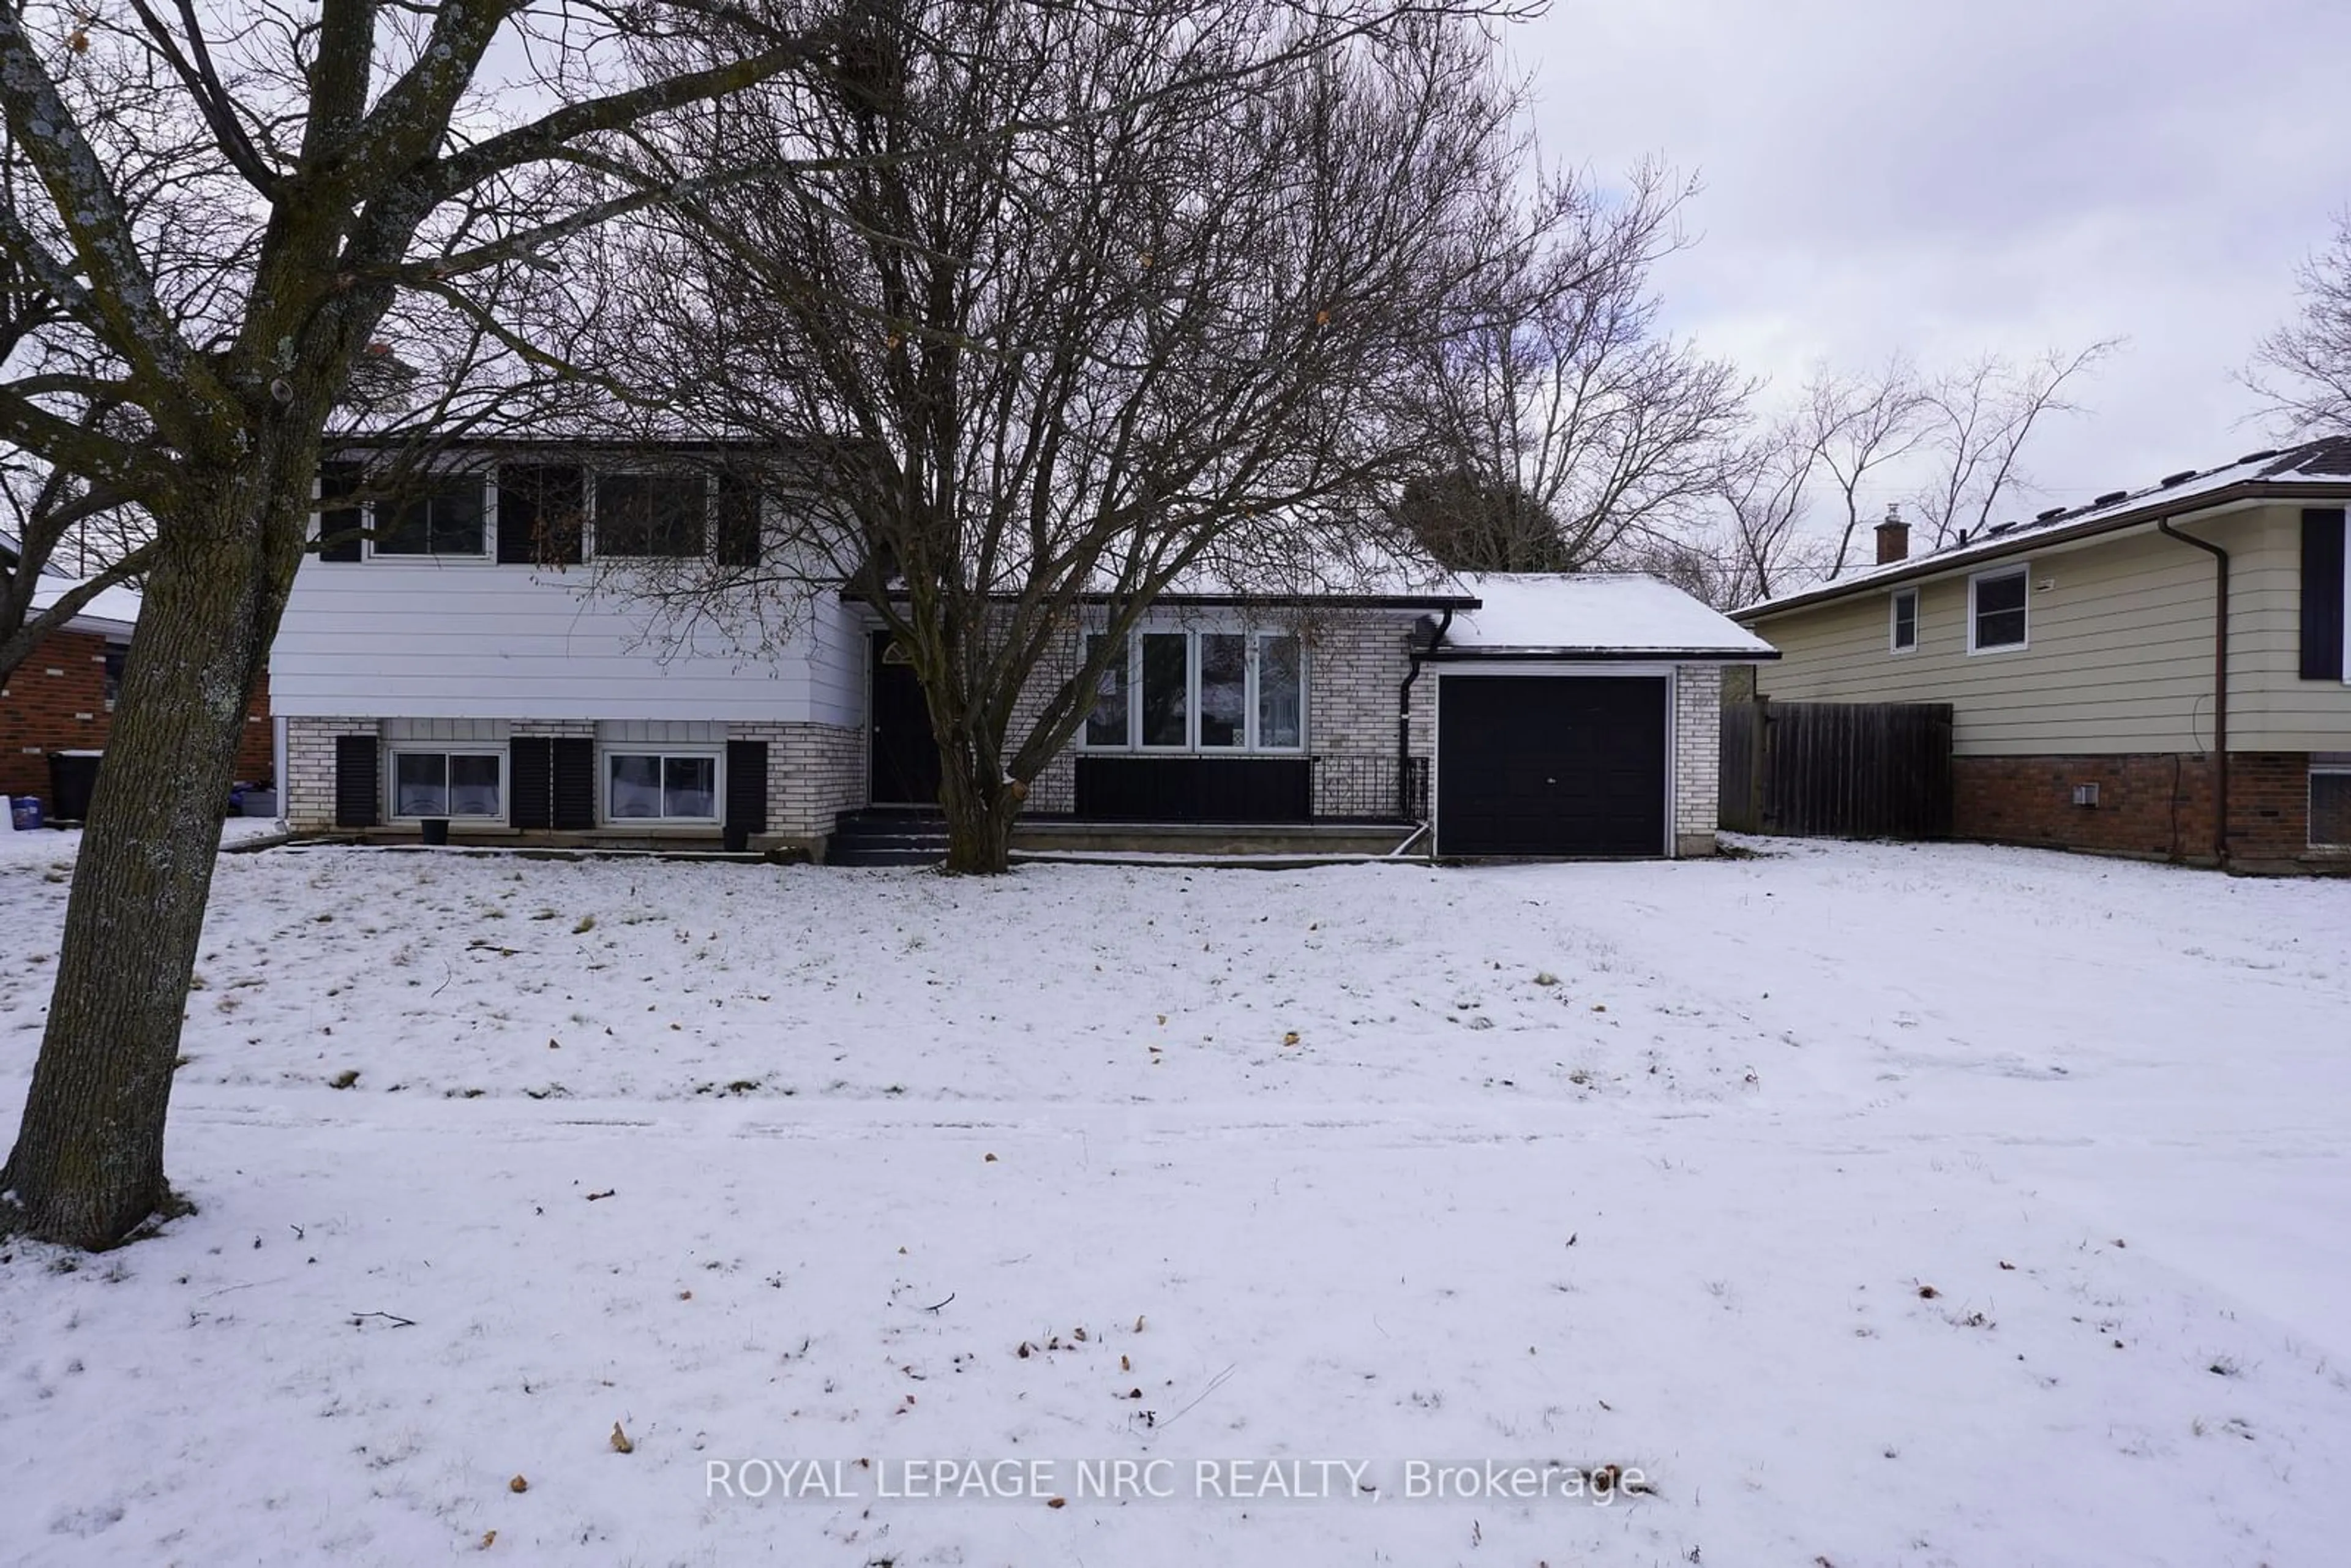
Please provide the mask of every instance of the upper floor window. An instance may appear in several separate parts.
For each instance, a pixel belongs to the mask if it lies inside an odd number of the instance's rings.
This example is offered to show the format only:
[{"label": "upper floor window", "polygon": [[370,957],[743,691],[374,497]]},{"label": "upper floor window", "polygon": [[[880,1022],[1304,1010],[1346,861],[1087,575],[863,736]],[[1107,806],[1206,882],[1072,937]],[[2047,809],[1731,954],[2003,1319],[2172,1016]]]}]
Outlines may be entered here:
[{"label": "upper floor window", "polygon": [[486,542],[484,488],[480,479],[453,479],[441,482],[432,492],[379,503],[374,508],[376,524],[372,552],[380,556],[482,556]]},{"label": "upper floor window", "polygon": [[1153,630],[1137,632],[1106,669],[1083,735],[1088,747],[1199,751],[1297,750],[1304,744],[1304,661],[1300,639],[1294,634],[1212,630],[1192,631]]},{"label": "upper floor window", "polygon": [[1970,580],[1970,653],[2024,648],[2028,643],[2028,569],[2022,565],[1978,575]]},{"label": "upper floor window", "polygon": [[1915,650],[1918,642],[1918,592],[1915,588],[1896,591],[1891,598],[1889,645],[1893,652],[1899,653]]},{"label": "upper floor window", "polygon": [[702,475],[606,474],[597,476],[593,542],[598,555],[609,557],[640,559],[696,558],[705,552],[708,506],[707,486]]},{"label": "upper floor window", "polygon": [[620,471],[594,475],[579,464],[526,461],[499,464],[493,474],[429,476],[405,483],[353,460],[334,460],[321,465],[315,509],[319,555],[323,560],[357,562],[371,557],[494,559],[501,565],[559,566],[580,563],[590,553],[623,559],[715,559],[719,566],[757,567],[763,549],[763,494],[745,476],[730,473]]}]

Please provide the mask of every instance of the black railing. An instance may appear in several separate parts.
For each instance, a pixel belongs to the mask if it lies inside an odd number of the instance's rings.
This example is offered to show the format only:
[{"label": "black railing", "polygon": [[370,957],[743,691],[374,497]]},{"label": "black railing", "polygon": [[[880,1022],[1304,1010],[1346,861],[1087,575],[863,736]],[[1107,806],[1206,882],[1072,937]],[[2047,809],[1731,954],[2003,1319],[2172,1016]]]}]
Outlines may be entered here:
[{"label": "black railing", "polygon": [[1312,758],[1314,816],[1319,820],[1384,821],[1419,821],[1426,817],[1428,787],[1426,758],[1411,758],[1399,773],[1398,758],[1393,754],[1319,754]]}]

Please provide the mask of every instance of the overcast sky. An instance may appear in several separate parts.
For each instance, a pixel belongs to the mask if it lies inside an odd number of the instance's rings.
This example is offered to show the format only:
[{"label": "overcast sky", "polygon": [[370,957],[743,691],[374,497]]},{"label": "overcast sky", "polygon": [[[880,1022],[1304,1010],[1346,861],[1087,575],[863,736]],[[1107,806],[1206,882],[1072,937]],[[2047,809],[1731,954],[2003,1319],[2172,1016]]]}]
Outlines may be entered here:
[{"label": "overcast sky", "polygon": [[2268,444],[2232,375],[2259,337],[2293,310],[2293,267],[2325,237],[2332,214],[2351,204],[2351,5],[2335,0],[1554,0],[1551,15],[1511,34],[1510,52],[1534,76],[1545,152],[1609,172],[1653,152],[1706,183],[1689,217],[1698,246],[1668,262],[1658,278],[1675,329],[1791,387],[1815,360],[1864,371],[1900,348],[1932,364],[2125,336],[2130,342],[2083,392],[2090,411],[2052,426],[2029,460],[2051,503],[2072,502]]}]

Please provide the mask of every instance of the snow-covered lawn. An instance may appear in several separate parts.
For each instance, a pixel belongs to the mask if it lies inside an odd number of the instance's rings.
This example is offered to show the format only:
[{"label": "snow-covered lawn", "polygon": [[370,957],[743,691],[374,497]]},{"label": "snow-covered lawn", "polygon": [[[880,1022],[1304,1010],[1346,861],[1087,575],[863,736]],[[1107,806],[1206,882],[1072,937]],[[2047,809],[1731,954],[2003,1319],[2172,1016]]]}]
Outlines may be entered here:
[{"label": "snow-covered lawn", "polygon": [[[1762,842],[1759,858],[1710,863],[1278,872],[1040,865],[988,883],[897,873],[288,848],[223,858],[175,1103],[172,1170],[201,1212],[78,1270],[46,1248],[0,1246],[0,1562],[428,1563],[911,1564],[2328,1563],[2351,1532],[2351,883],[2268,883],[2023,852]],[[66,884],[54,851],[0,855],[0,1136],[12,1130],[37,1044]],[[935,1459],[1008,1497],[937,1500]],[[1413,1497],[1434,1466],[1484,1496]],[[1642,1481],[1594,1502],[1590,1474]]]}]

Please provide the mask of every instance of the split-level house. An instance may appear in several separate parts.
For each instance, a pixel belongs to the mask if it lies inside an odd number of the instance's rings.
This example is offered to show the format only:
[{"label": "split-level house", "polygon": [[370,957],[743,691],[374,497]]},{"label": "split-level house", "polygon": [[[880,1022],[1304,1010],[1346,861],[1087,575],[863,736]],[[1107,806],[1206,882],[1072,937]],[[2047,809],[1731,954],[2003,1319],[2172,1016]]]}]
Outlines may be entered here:
[{"label": "split-level house", "polygon": [[1733,612],[1784,654],[1758,674],[1757,692],[1774,701],[1949,703],[1953,710],[1953,827],[1959,837],[2287,871],[2351,869],[2351,663],[2346,663],[2346,507],[2351,504],[2351,438],[2337,437],[2189,470],[1913,554],[1901,522],[1880,526],[1873,567]]},{"label": "split-level house", "polygon": [[[850,861],[918,860],[934,852],[938,759],[921,689],[870,607],[840,590],[820,593],[758,647],[705,625],[670,633],[625,586],[632,569],[703,558],[737,565],[792,547],[777,514],[677,447],[662,451],[521,443],[468,448],[391,501],[367,502],[362,452],[322,476],[318,548],[300,568],[271,658],[290,825],[300,832],[641,845],[720,841]],[[1646,577],[1476,578],[1423,570],[1311,593],[1202,584],[1164,596],[1134,637],[1079,737],[1034,782],[1015,847],[1427,851],[1447,855],[1692,855],[1713,851],[1719,670],[1772,656],[1769,645],[1677,590]],[[1032,691],[1076,668],[1090,617],[1082,606]]]}]

